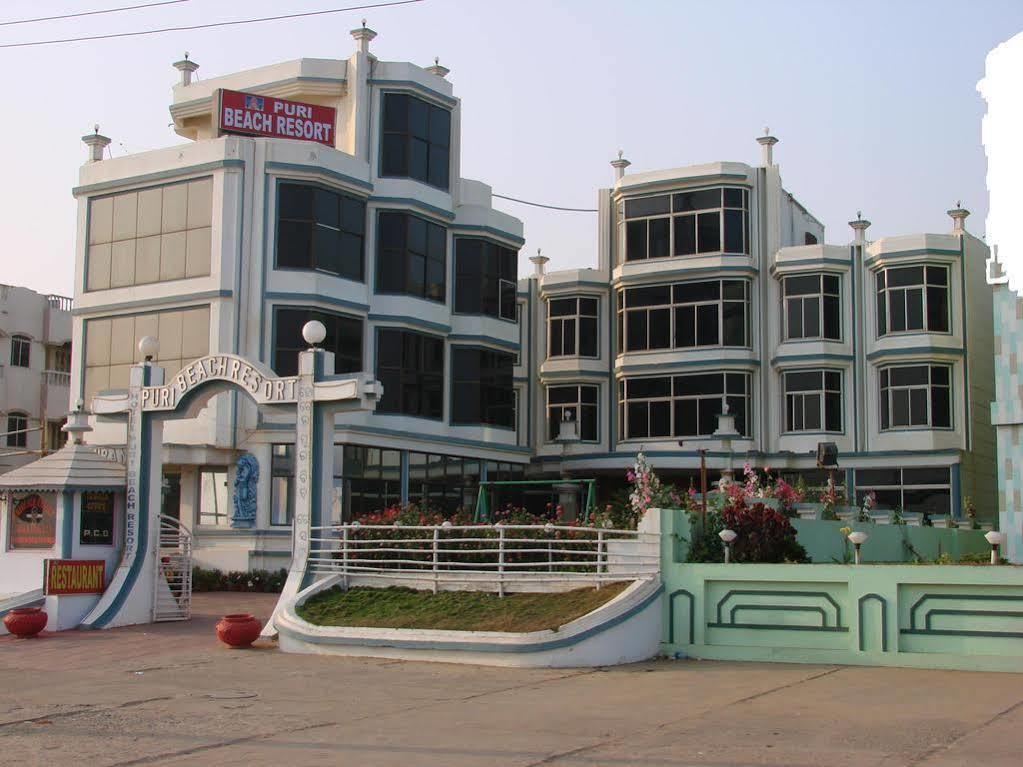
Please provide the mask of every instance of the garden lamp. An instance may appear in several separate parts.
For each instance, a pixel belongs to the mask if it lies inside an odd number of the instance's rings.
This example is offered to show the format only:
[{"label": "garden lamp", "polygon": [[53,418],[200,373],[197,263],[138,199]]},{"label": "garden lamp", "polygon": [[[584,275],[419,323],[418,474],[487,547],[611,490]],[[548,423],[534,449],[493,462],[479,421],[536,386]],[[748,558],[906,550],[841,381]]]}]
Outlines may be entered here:
[{"label": "garden lamp", "polygon": [[861,546],[868,538],[867,532],[859,531],[853,531],[847,536],[849,541],[854,544],[855,556],[855,564],[861,564]]},{"label": "garden lamp", "polygon": [[737,538],[737,533],[729,529],[723,529],[718,534],[725,546],[724,561],[726,564],[730,562],[731,543]]},{"label": "garden lamp", "polygon": [[999,547],[1004,543],[1006,538],[1005,533],[993,530],[986,533],[984,537],[991,546],[991,564],[996,566],[999,562]]}]

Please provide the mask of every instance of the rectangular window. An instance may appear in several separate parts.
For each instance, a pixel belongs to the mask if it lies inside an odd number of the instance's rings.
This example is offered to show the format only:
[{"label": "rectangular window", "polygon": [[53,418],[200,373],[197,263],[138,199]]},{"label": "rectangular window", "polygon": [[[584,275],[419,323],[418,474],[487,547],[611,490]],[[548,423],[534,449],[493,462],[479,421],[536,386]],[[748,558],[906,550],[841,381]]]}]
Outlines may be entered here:
[{"label": "rectangular window", "polygon": [[930,266],[918,265],[884,269],[876,273],[878,336],[919,332],[948,333],[950,327],[949,268],[944,266]]},{"label": "rectangular window", "polygon": [[828,370],[794,371],[784,373],[784,383],[786,402],[786,432],[842,432],[842,375],[840,371]]},{"label": "rectangular window", "polygon": [[444,360],[444,342],[442,338],[411,331],[391,328],[379,328],[377,332],[377,379],[383,384],[384,392],[376,411],[439,419],[443,418]]},{"label": "rectangular window", "polygon": [[378,217],[377,259],[376,264],[376,292],[405,294],[444,303],[446,299],[446,258],[447,232],[446,228],[411,214],[394,211],[379,211]]},{"label": "rectangular window", "polygon": [[517,288],[517,252],[485,240],[459,237],[455,239],[455,313],[482,315],[513,321],[517,318],[515,312]]},{"label": "rectangular window", "polygon": [[323,271],[350,280],[364,282],[364,243],[366,208],[365,201],[318,185],[283,182],[278,185],[278,207],[276,267],[281,268]]},{"label": "rectangular window", "polygon": [[548,441],[555,442],[560,433],[560,425],[563,419],[577,422],[579,440],[585,442],[598,442],[598,386],[572,385],[570,386],[552,386],[547,388]]},{"label": "rectangular window", "polygon": [[383,117],[381,155],[381,176],[411,178],[445,190],[449,189],[451,110],[430,103],[415,96],[399,93],[383,93]]},{"label": "rectangular window", "polygon": [[514,357],[510,354],[486,349],[471,347],[452,347],[452,407],[451,424],[477,424],[498,426],[511,429],[515,428],[514,413],[514,392],[512,370]]},{"label": "rectangular window", "polygon": [[660,437],[708,437],[718,428],[717,417],[723,411],[723,404],[727,402],[730,414],[735,417],[736,429],[744,436],[750,436],[751,412],[750,375],[746,373],[719,372],[648,378],[626,378],[619,382],[619,435],[621,439]]},{"label": "rectangular window", "polygon": [[326,335],[321,347],[335,354],[335,374],[358,372],[362,370],[362,344],[363,324],[361,319],[305,307],[274,307],[274,322],[272,368],[280,376],[295,376],[298,371],[298,353],[308,348],[302,337],[302,327],[311,320],[319,320],[326,329]]},{"label": "rectangular window", "polygon": [[875,492],[879,509],[899,509],[931,515],[951,515],[951,492],[950,469],[946,467],[925,467],[927,468],[860,469],[855,472],[856,488],[856,502],[861,505],[868,492]]},{"label": "rectangular window", "polygon": [[23,448],[27,447],[27,440],[28,418],[26,414],[14,412],[8,414],[6,424],[7,428],[6,443],[8,447],[19,447]]},{"label": "rectangular window", "polygon": [[480,460],[451,456],[420,453],[409,451],[409,502],[430,510],[439,510],[447,517],[460,511],[474,511],[478,492],[480,472]]},{"label": "rectangular window", "polygon": [[691,348],[721,346],[747,347],[749,343],[749,282],[745,280],[716,280],[704,282],[692,282],[624,289],[618,293],[619,353],[670,348]]},{"label": "rectangular window", "polygon": [[21,367],[26,368],[30,367],[30,358],[31,342],[28,337],[21,335],[13,335],[11,338],[11,349],[10,364],[14,367]]},{"label": "rectangular window", "polygon": [[812,339],[841,340],[841,297],[839,276],[827,274],[789,276],[783,279],[784,304],[784,336],[786,340]]},{"label": "rectangular window", "polygon": [[294,477],[293,446],[289,444],[273,444],[271,455],[271,496],[270,525],[285,526],[292,524],[294,513]]},{"label": "rectangular window", "polygon": [[198,517],[198,524],[208,526],[229,527],[230,508],[226,469],[203,468],[199,470],[198,485],[199,492]]},{"label": "rectangular window", "polygon": [[677,256],[703,255],[712,253],[749,254],[749,190],[734,188],[718,188],[626,200],[624,208],[625,260],[630,261]]},{"label": "rectangular window", "polygon": [[881,431],[920,427],[939,429],[948,429],[952,427],[951,400],[951,367],[944,365],[916,365],[879,369]]},{"label": "rectangular window", "polygon": [[575,356],[593,358],[598,357],[598,307],[599,299],[584,297],[550,299],[548,303],[549,326],[548,331],[548,357]]},{"label": "rectangular window", "polygon": [[334,444],[334,465],[335,483],[339,483],[342,489],[343,517],[344,521],[351,521],[366,514],[378,512],[401,503],[401,451],[394,449],[384,449],[354,445]]}]

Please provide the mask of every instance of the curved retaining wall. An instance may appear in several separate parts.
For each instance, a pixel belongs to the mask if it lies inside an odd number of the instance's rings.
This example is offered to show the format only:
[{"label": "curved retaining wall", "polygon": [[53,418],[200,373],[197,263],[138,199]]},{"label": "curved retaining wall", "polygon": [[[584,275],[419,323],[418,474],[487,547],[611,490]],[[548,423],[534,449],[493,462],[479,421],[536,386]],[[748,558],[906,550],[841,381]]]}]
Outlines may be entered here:
[{"label": "curved retaining wall", "polygon": [[516,667],[581,667],[614,665],[645,660],[658,655],[662,630],[661,583],[659,578],[636,581],[608,603],[558,629],[526,633],[484,632],[317,626],[304,621],[296,613],[296,608],[312,595],[338,584],[343,576],[331,576],[307,588],[282,607],[275,620],[281,650],[288,652],[378,657]]}]

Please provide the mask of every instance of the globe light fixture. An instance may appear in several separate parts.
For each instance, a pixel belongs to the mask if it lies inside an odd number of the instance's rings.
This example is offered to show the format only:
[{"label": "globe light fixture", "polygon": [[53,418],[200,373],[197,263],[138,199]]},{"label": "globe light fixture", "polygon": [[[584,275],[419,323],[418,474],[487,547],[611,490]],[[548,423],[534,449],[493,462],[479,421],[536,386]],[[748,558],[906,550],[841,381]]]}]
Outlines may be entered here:
[{"label": "globe light fixture", "polygon": [[725,546],[724,557],[724,561],[727,565],[730,561],[731,543],[737,538],[737,534],[735,531],[728,529],[723,529],[718,534]]},{"label": "globe light fixture", "polygon": [[159,349],[159,342],[157,338],[153,336],[145,336],[138,342],[138,349],[142,356],[144,361],[150,362],[157,356]]},{"label": "globe light fixture", "polygon": [[303,339],[312,347],[316,347],[325,340],[326,334],[326,329],[324,325],[317,320],[312,320],[304,324],[302,331]]},{"label": "globe light fixture", "polygon": [[855,551],[855,564],[861,564],[861,546],[869,537],[864,531],[852,531],[847,537],[850,542],[853,543]]},{"label": "globe light fixture", "polygon": [[993,530],[986,533],[984,537],[991,546],[991,564],[995,565],[999,564],[999,549],[1006,539],[1005,533]]}]

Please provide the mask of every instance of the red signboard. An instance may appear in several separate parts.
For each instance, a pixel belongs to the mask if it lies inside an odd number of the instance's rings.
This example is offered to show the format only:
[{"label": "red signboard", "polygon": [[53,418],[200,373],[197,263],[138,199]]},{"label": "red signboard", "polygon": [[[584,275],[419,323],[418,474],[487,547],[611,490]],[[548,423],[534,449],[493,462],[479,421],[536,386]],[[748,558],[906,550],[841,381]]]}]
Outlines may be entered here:
[{"label": "red signboard", "polygon": [[335,138],[334,133],[336,112],[334,108],[221,89],[219,103],[219,128],[221,132],[273,138],[284,138],[322,143],[334,147]]},{"label": "red signboard", "polygon": [[13,501],[13,511],[10,515],[10,549],[51,549],[55,543],[56,517],[52,493],[32,493],[24,496],[14,496]]},{"label": "red signboard", "polygon": [[45,595],[99,594],[104,592],[104,578],[105,562],[101,560],[81,560],[45,559]]}]

